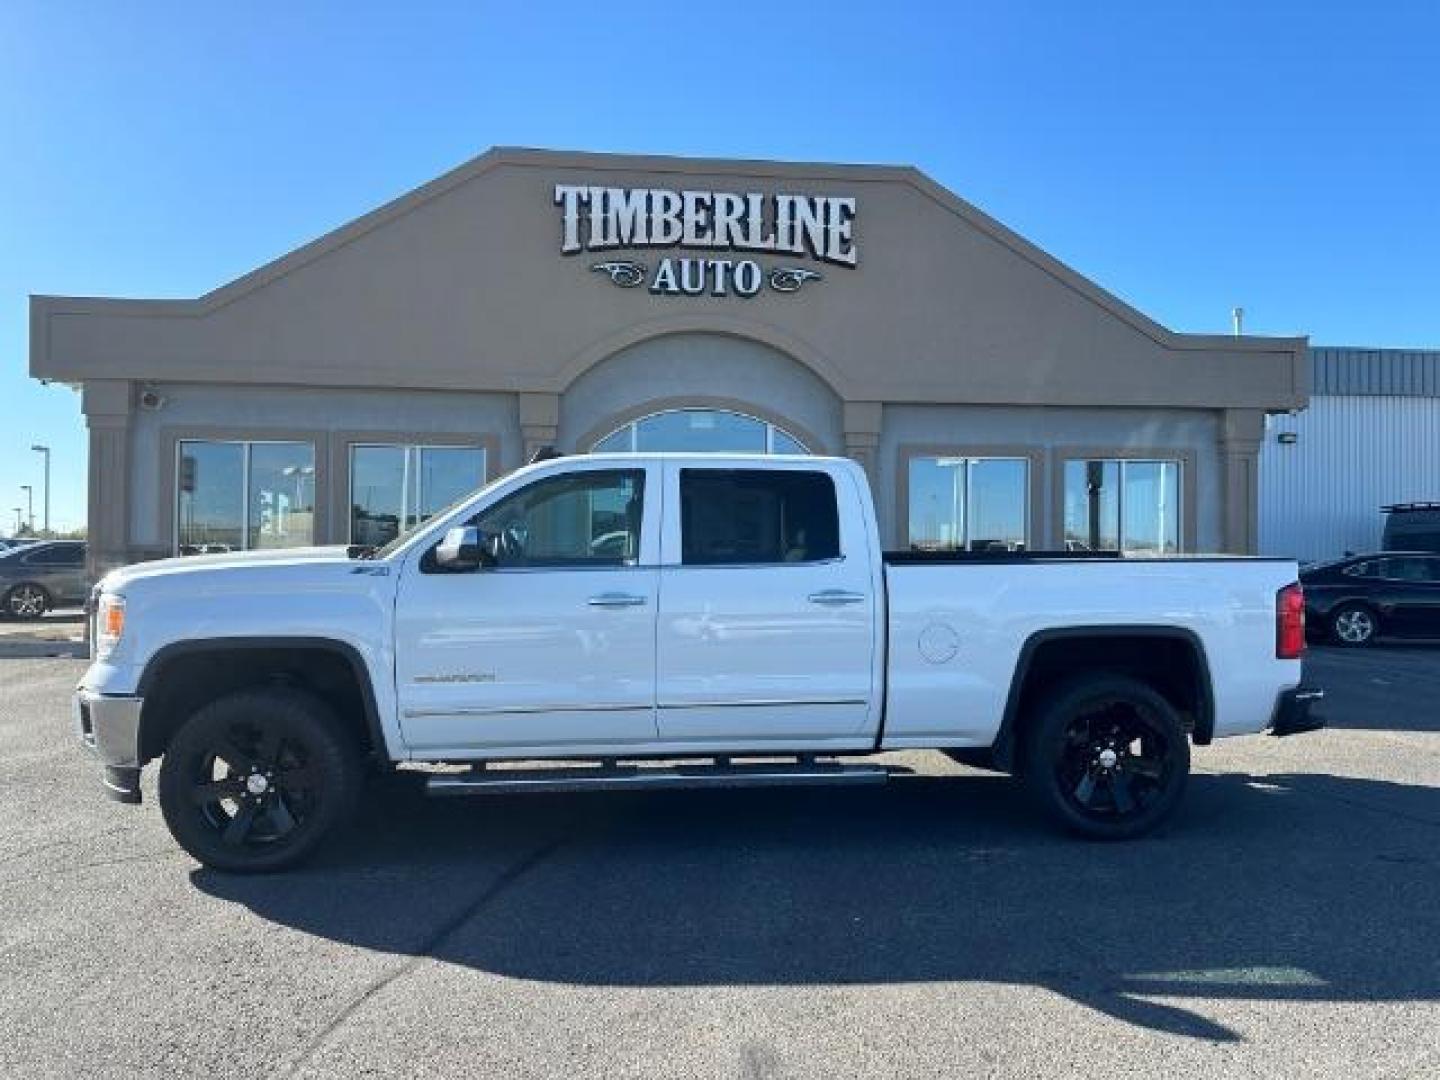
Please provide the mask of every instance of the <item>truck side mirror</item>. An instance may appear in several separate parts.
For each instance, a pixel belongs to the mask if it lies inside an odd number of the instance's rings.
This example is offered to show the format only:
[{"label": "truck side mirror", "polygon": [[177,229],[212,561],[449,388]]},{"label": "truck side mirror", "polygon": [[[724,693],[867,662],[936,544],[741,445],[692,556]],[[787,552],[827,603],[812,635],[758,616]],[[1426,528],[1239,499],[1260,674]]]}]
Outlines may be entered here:
[{"label": "truck side mirror", "polygon": [[496,563],[494,539],[473,525],[448,529],[444,538],[434,551],[434,560],[436,565],[450,571],[474,571]]}]

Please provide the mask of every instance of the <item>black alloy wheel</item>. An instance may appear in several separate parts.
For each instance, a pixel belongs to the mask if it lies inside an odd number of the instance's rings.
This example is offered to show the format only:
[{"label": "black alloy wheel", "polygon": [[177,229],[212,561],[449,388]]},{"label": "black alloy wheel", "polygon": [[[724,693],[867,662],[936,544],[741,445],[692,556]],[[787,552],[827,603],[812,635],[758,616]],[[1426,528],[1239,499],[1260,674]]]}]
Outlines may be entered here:
[{"label": "black alloy wheel", "polygon": [[160,775],[160,803],[170,832],[185,850],[210,868],[236,872],[263,872],[287,868],[305,859],[352,810],[360,789],[362,768],[358,749],[324,702],[302,691],[280,687],[243,691],[223,697],[200,709],[178,732],[165,752]]},{"label": "black alloy wheel", "polygon": [[5,614],[18,619],[28,620],[41,618],[52,605],[52,600],[46,589],[36,583],[24,582],[13,587],[5,594],[4,605]]},{"label": "black alloy wheel", "polygon": [[1126,839],[1147,833],[1174,811],[1189,780],[1189,741],[1177,712],[1161,695],[1142,682],[1122,676],[1095,676],[1067,684],[1041,713],[1027,740],[1027,780],[1053,815],[1070,830],[1099,839]]}]

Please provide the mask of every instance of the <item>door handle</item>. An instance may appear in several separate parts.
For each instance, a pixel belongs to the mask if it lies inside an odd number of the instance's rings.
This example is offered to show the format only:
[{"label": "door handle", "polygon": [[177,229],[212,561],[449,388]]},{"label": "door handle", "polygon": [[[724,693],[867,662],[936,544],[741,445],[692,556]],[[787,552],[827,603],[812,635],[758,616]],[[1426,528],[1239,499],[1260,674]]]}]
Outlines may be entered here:
[{"label": "door handle", "polygon": [[866,598],[865,594],[838,589],[828,589],[809,594],[808,599],[811,603],[828,606],[839,606],[864,602]]},{"label": "door handle", "polygon": [[587,602],[590,607],[617,608],[642,606],[647,603],[647,598],[641,595],[612,592],[590,597]]}]

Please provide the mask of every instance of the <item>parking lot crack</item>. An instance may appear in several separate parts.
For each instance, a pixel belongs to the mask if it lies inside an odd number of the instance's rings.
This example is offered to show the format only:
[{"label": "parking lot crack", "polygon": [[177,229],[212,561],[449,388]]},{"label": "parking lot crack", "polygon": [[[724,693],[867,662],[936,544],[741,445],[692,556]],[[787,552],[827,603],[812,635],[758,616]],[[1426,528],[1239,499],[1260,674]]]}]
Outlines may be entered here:
[{"label": "parking lot crack", "polygon": [[363,1006],[397,980],[411,971],[442,948],[445,942],[479,914],[498,897],[539,864],[549,858],[566,843],[564,839],[558,838],[535,850],[509,867],[472,899],[436,928],[416,951],[367,984],[349,1001],[334,1013],[303,1046],[278,1076],[294,1076],[339,1029]]}]

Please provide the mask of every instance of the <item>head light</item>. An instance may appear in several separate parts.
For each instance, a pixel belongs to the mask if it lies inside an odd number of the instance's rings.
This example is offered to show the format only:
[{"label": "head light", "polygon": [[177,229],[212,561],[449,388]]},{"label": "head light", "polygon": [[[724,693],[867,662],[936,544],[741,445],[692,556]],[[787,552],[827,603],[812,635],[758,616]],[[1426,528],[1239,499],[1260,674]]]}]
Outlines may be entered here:
[{"label": "head light", "polygon": [[126,607],[124,598],[118,594],[104,593],[100,597],[97,609],[95,629],[95,655],[98,660],[111,654],[122,636],[125,623]]}]

